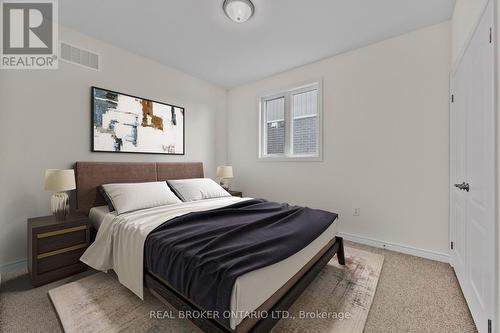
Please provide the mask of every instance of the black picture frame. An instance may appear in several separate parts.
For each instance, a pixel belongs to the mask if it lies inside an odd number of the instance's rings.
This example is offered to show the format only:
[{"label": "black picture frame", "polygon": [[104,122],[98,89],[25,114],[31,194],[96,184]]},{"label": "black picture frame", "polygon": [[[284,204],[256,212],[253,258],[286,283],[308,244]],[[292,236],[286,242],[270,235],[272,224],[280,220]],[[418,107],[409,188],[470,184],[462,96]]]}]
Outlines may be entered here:
[{"label": "black picture frame", "polygon": [[[151,99],[137,96],[112,90],[95,86],[91,86],[91,122],[90,127],[91,131],[90,135],[91,139],[91,152],[102,153],[112,153],[135,154],[164,155],[179,156],[185,156],[186,152],[186,111],[184,107],[169,103],[161,102]],[[105,150],[96,150],[95,147],[94,137],[95,111],[95,99],[96,89],[133,98],[150,101],[151,102],[176,108],[181,109],[183,114],[183,126],[182,130],[183,138],[182,153],[156,152],[137,152],[127,151]]]}]

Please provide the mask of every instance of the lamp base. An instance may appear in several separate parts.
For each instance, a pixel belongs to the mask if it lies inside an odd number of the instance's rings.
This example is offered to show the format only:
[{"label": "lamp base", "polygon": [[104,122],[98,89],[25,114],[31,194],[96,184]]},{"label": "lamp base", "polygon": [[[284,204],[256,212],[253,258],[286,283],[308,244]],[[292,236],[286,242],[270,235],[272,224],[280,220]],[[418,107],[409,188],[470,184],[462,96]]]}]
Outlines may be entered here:
[{"label": "lamp base", "polygon": [[56,192],[58,193],[54,193],[51,197],[51,207],[53,215],[55,216],[57,221],[64,221],[69,212],[69,195],[65,192]]},{"label": "lamp base", "polygon": [[225,180],[227,179],[222,178],[220,181],[220,185],[224,190],[228,191],[229,189],[229,183]]}]

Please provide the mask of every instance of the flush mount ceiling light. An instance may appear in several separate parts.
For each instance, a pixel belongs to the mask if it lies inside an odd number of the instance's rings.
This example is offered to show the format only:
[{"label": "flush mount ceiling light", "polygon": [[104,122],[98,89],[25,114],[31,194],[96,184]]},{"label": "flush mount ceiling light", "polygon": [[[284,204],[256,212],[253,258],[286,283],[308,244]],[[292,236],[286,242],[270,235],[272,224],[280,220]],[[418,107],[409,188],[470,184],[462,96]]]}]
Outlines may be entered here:
[{"label": "flush mount ceiling light", "polygon": [[229,18],[235,22],[240,23],[246,22],[253,15],[255,8],[253,4],[250,0],[225,0],[223,4],[223,9],[226,14]]}]

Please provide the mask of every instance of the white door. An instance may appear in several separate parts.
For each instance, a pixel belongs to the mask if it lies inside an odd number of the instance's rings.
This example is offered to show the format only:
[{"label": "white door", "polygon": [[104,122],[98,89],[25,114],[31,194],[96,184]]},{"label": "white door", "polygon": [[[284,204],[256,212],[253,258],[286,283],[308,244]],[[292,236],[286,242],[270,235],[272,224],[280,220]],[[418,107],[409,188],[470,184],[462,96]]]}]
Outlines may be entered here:
[{"label": "white door", "polygon": [[451,239],[453,246],[451,253],[451,261],[479,332],[489,332],[494,327],[496,263],[495,246],[496,239],[495,218],[495,120],[495,51],[491,33],[494,23],[493,1],[490,0],[477,29],[457,69],[452,75],[452,87],[453,101],[450,112],[451,124],[451,188],[450,197]]}]

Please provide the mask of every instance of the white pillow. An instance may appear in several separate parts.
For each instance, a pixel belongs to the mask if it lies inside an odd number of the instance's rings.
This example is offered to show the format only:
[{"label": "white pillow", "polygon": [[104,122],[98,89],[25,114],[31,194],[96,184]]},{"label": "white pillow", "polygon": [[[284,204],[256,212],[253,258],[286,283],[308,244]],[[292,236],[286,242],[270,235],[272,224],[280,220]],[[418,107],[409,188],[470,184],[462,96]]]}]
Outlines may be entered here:
[{"label": "white pillow", "polygon": [[102,185],[103,188],[112,202],[117,214],[121,214],[137,210],[172,204],[181,203],[180,199],[171,191],[166,182],[150,182],[146,183],[134,183],[106,184]]},{"label": "white pillow", "polygon": [[185,202],[207,199],[224,197],[228,197],[232,196],[225,190],[221,186],[211,179],[207,178],[197,178],[193,179],[171,180],[167,181],[170,186],[177,195]]}]

